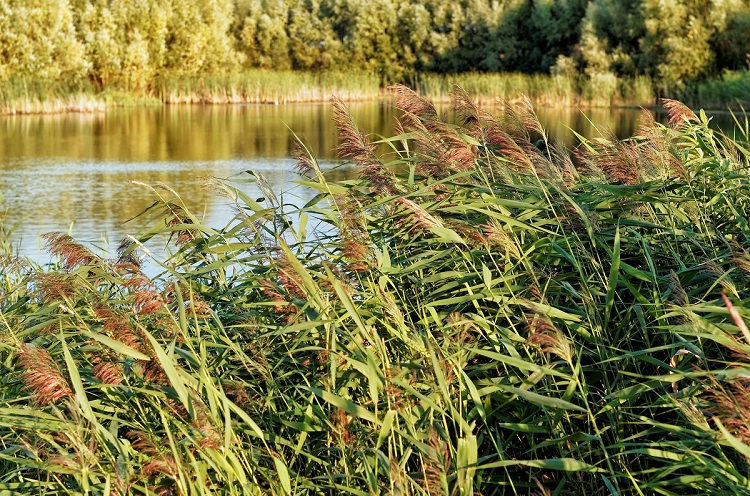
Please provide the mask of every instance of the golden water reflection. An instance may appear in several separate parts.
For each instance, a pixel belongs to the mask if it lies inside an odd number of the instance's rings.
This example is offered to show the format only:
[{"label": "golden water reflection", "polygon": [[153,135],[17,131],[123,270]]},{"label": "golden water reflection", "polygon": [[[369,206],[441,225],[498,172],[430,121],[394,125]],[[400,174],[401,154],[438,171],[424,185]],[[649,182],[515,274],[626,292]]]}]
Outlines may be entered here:
[{"label": "golden water reflection", "polygon": [[[204,185],[207,177],[229,178],[250,170],[261,172],[275,192],[287,192],[288,198],[309,199],[315,194],[292,184],[296,177],[290,157],[294,141],[292,130],[304,140],[326,169],[335,170],[339,178],[354,172],[335,159],[336,136],[330,104],[300,104],[295,105],[171,106],[115,109],[104,113],[0,117],[0,191],[6,226],[17,226],[12,239],[24,255],[43,261],[38,248],[38,235],[51,231],[71,231],[77,238],[95,243],[106,240],[115,245],[124,234],[136,231],[136,225],[124,223],[148,207],[157,196],[153,191],[131,181],[149,184],[164,183],[179,192],[187,205],[213,225],[224,226],[234,214],[227,202]],[[543,126],[569,146],[576,145],[572,130],[592,138],[606,129],[621,137],[630,136],[638,124],[639,109],[591,109],[584,114],[574,109],[542,109],[537,110]],[[351,104],[351,111],[360,128],[376,135],[390,135],[397,113],[388,103]],[[255,195],[260,192],[251,184],[242,187]]]}]

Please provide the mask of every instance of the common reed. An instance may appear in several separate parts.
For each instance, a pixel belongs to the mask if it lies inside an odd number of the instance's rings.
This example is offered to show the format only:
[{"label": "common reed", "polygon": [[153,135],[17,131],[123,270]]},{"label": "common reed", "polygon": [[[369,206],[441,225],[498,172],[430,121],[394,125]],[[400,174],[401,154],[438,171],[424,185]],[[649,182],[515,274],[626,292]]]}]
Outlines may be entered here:
[{"label": "common reed", "polygon": [[[227,226],[206,226],[170,188],[154,187],[155,205],[142,215],[143,231],[125,244],[119,261],[92,257],[86,247],[58,233],[46,236],[57,263],[3,272],[0,301],[1,361],[7,370],[0,382],[0,491],[45,494],[586,494],[744,494],[750,490],[747,368],[750,362],[747,256],[750,252],[748,146],[710,129],[706,115],[667,101],[673,120],[667,127],[647,119],[637,137],[621,141],[608,136],[583,141],[575,151],[556,145],[539,124],[528,98],[509,98],[500,116],[477,106],[470,92],[453,88],[458,121],[437,114],[434,104],[404,86],[395,88],[404,115],[397,136],[376,141],[359,128],[341,100],[334,104],[343,157],[361,170],[358,178],[329,182],[305,146],[296,151],[302,182],[318,194],[301,208],[277,200],[257,201],[226,183],[220,186],[241,213]],[[160,233],[173,254],[158,264],[160,275],[148,278],[137,264]]]}]

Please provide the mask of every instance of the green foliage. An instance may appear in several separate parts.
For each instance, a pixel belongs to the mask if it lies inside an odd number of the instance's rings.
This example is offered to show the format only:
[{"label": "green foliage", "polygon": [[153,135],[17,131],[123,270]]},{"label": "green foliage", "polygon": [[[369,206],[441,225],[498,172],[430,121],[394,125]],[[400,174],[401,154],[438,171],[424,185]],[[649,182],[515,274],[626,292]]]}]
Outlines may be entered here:
[{"label": "green foliage", "polygon": [[737,103],[744,106],[750,105],[750,70],[731,72],[727,71],[719,78],[700,83],[694,88],[696,100],[703,101],[719,107],[736,106]]},{"label": "green foliage", "polygon": [[[396,87],[404,133],[374,143],[358,129],[341,101],[334,102],[342,156],[359,169],[359,179],[330,183],[302,144],[296,157],[305,184],[320,194],[301,208],[283,203],[256,173],[261,200],[223,182],[216,185],[236,206],[237,216],[224,228],[205,225],[164,185],[154,189],[156,203],[142,215],[144,232],[122,244],[118,261],[104,260],[67,236],[53,233],[44,237],[59,265],[42,268],[5,256],[0,279],[0,414],[0,491],[42,494],[539,494],[701,494],[744,494],[750,489],[747,368],[750,364],[749,298],[750,242],[747,125],[741,142],[729,140],[709,128],[708,119],[671,100],[668,128],[646,118],[637,137],[623,141],[595,139],[570,152],[550,142],[528,102],[508,106],[501,117],[478,110],[460,88],[453,93],[461,125],[445,123],[430,103],[404,87]],[[141,245],[167,233],[174,252],[153,280],[140,269]],[[376,143],[388,151],[377,157]]]},{"label": "green foliage", "polygon": [[13,77],[26,77],[33,76],[40,79],[49,80],[64,78],[75,80],[86,74],[87,65],[83,55],[83,46],[77,38],[73,23],[73,14],[68,0],[15,0],[0,2],[0,80],[6,80]]},{"label": "green foliage", "polygon": [[686,84],[717,74],[717,69],[742,67],[746,53],[745,36],[738,35],[750,11],[744,2],[716,0],[711,1],[681,0],[630,0],[626,1],[594,0],[589,6],[582,24],[580,58],[581,64],[589,74],[603,74],[610,72],[620,75],[648,75],[659,85],[662,94],[684,88]]},{"label": "green foliage", "polygon": [[717,77],[725,70],[745,69],[750,48],[746,35],[750,8],[741,0],[626,0],[513,0],[490,2],[475,0],[420,0],[412,3],[393,0],[67,0],[62,2],[17,0],[0,2],[0,80],[34,77],[45,81],[87,78],[99,87],[152,96],[160,78],[174,76],[196,76],[253,69],[370,72],[386,83],[413,81],[422,74],[495,73],[551,74],[572,77],[581,74],[591,79],[586,96],[612,94],[614,85],[594,88],[601,80],[651,78],[660,95],[691,95],[689,88],[708,77]]}]

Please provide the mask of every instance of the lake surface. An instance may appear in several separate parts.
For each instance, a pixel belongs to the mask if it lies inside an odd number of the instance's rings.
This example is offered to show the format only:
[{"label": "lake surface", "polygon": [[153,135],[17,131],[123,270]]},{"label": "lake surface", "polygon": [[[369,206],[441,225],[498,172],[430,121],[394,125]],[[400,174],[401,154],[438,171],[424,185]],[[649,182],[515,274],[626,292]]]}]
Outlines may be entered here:
[{"label": "lake surface", "polygon": [[[216,194],[206,183],[207,178],[249,178],[243,171],[252,170],[263,175],[274,191],[282,193],[294,204],[312,198],[314,193],[294,184],[296,177],[290,157],[294,140],[291,130],[302,138],[320,160],[321,166],[337,177],[344,178],[356,173],[351,167],[335,158],[336,136],[330,105],[321,104],[296,104],[277,106],[236,105],[230,106],[173,106],[114,109],[103,113],[18,116],[0,116],[0,208],[6,228],[15,227],[11,239],[20,254],[41,263],[50,261],[41,248],[40,235],[50,231],[69,232],[76,238],[110,254],[125,235],[138,233],[139,223],[126,223],[154,202],[157,197],[156,191],[132,181],[154,185],[162,182],[177,191],[185,203],[210,226],[225,226],[233,216],[230,201]],[[637,125],[640,109],[590,109],[584,114],[574,109],[538,109],[540,120],[550,133],[570,146],[576,145],[571,129],[587,137],[598,136],[600,130],[609,129],[620,137],[631,136]],[[397,112],[388,103],[351,104],[350,109],[359,127],[369,134],[390,135]],[[253,184],[242,184],[242,189],[258,194]]]}]

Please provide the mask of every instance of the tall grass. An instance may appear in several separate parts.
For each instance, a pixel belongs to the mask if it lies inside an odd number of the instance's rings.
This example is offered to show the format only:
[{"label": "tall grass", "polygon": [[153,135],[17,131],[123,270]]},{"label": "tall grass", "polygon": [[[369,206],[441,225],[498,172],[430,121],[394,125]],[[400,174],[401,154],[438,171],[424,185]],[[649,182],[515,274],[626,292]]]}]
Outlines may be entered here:
[{"label": "tall grass", "polygon": [[21,78],[14,78],[0,83],[0,113],[9,114],[80,112],[89,112],[101,110],[107,105],[102,99],[94,95],[94,91],[92,86],[83,81],[57,81]]},{"label": "tall grass", "polygon": [[0,113],[15,114],[101,111],[108,107],[165,103],[204,103],[213,104],[246,103],[278,104],[300,102],[326,102],[334,93],[349,101],[376,100],[381,94],[378,77],[362,73],[324,72],[317,73],[293,71],[250,70],[240,73],[230,73],[198,76],[169,74],[158,77],[149,85],[140,89],[125,89],[116,84],[111,84],[101,88],[84,81],[54,81],[29,78],[17,78],[0,83]]},{"label": "tall grass", "polygon": [[[327,102],[333,93],[346,101],[377,100],[383,96],[379,78],[372,74],[334,71],[318,72],[283,71],[255,69],[242,72],[205,75],[163,74],[141,89],[126,89],[115,83],[99,88],[85,81],[54,81],[27,79],[14,79],[0,83],[0,112],[7,114],[30,113],[85,112],[100,111],[108,107],[141,104],[168,104],[191,103],[218,104],[248,103],[257,104],[276,104],[308,102]],[[412,83],[427,96],[438,101],[449,101],[452,85],[457,84],[466,88],[482,103],[495,104],[498,99],[513,101],[521,94],[527,95],[538,105],[558,107],[584,106],[653,105],[653,87],[649,78],[619,79],[613,75],[597,76],[591,79],[580,76],[470,73],[453,75],[422,74],[414,77]]]},{"label": "tall grass", "polygon": [[507,101],[517,101],[520,95],[525,95],[537,105],[556,107],[588,106],[638,105],[649,106],[654,104],[654,90],[650,78],[640,77],[629,79],[617,78],[614,74],[596,75],[589,78],[582,75],[575,76],[509,73],[471,73],[451,75],[423,74],[416,77],[412,83],[425,96],[434,100],[449,101],[454,83],[462,87],[481,103],[493,103],[499,99]]},{"label": "tall grass", "polygon": [[[707,117],[670,100],[670,126],[661,126],[646,114],[638,136],[628,140],[594,139],[571,151],[550,141],[527,100],[507,107],[501,117],[479,110],[461,88],[452,91],[460,126],[443,122],[432,103],[404,87],[396,87],[403,133],[374,142],[357,127],[341,100],[334,101],[341,155],[359,167],[360,179],[330,183],[302,144],[296,155],[302,182],[320,194],[303,207],[281,203],[256,175],[264,198],[250,197],[226,182],[216,186],[236,207],[237,217],[226,227],[205,226],[168,187],[154,187],[156,203],[143,214],[144,233],[123,242],[118,260],[104,260],[66,235],[50,234],[44,239],[59,265],[40,269],[20,260],[6,259],[1,282],[0,491],[42,494],[630,494],[742,494],[750,490],[747,369],[750,365],[750,333],[747,329],[750,260],[748,148],[709,129]],[[166,232],[175,251],[156,278],[142,272],[143,243]],[[391,152],[376,156],[377,143],[388,146]]]},{"label": "tall grass", "polygon": [[361,73],[327,72],[316,73],[293,71],[274,71],[257,69],[238,73],[229,73],[197,77],[192,75],[184,76],[169,75],[159,78],[155,85],[157,93],[164,103],[268,103],[277,104],[299,102],[318,102],[327,101],[334,93],[349,101],[374,100],[380,96],[379,80],[377,76]]}]

